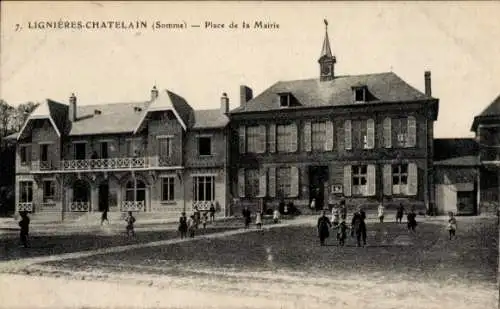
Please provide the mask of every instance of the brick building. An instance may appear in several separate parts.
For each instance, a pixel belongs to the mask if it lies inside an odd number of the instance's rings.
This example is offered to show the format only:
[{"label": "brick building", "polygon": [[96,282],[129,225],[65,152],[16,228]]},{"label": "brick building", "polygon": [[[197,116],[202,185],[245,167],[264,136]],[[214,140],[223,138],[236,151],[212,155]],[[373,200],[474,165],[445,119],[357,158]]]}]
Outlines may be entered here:
[{"label": "brick building", "polygon": [[500,114],[500,96],[498,96],[481,114],[475,117],[471,129],[475,133],[477,141],[479,145],[479,185],[478,204],[480,213],[495,213],[500,205]]},{"label": "brick building", "polygon": [[433,125],[437,118],[439,100],[431,96],[431,72],[425,72],[425,93],[421,92],[408,84],[393,72],[359,75],[335,75],[336,59],[331,50],[329,39],[326,32],[319,60],[320,77],[306,80],[278,81],[253,99],[251,88],[241,86],[240,106],[230,112],[232,141],[231,156],[232,193],[239,197],[240,205],[259,205],[262,200],[268,207],[275,207],[281,199],[291,202],[305,213],[314,197],[316,208],[320,209],[343,198],[350,207],[360,204],[370,207],[384,198],[392,205],[402,202],[424,209],[433,198]]},{"label": "brick building", "polygon": [[72,94],[67,105],[48,99],[33,112],[17,135],[16,168],[16,211],[27,210],[41,217],[55,218],[80,216],[86,213],[107,210],[114,212],[135,211],[143,213],[160,213],[161,217],[177,217],[182,210],[190,211],[195,205],[200,209],[208,209],[213,202],[219,210],[218,215],[224,216],[228,214],[227,200],[228,168],[227,133],[229,101],[226,95],[222,96],[220,109],[206,110],[194,110],[182,97],[168,90],[160,91],[153,87],[150,99],[140,102],[90,105],[77,105],[77,98]]}]

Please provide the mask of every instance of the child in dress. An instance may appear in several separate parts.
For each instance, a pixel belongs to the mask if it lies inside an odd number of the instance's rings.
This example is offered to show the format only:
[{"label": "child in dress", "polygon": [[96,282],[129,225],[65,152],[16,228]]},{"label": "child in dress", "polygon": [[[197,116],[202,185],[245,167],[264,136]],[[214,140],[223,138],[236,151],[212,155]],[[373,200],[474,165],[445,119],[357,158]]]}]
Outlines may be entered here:
[{"label": "child in dress", "polygon": [[273,221],[275,224],[279,223],[279,221],[280,213],[278,209],[275,209],[273,212]]},{"label": "child in dress", "polygon": [[124,220],[127,222],[126,231],[128,236],[130,236],[131,235],[135,237],[134,224],[136,220],[132,213],[132,211],[129,211],[128,214],[127,218]]},{"label": "child in dress", "polygon": [[258,229],[261,229],[262,227],[262,213],[259,211],[257,211],[256,214],[256,222],[255,222]]},{"label": "child in dress", "polygon": [[203,229],[206,230],[206,226],[208,221],[208,216],[207,212],[204,212],[204,213],[202,217],[202,221]]},{"label": "child in dress", "polygon": [[347,237],[347,226],[345,220],[342,220],[339,224],[337,228],[337,235],[338,243],[340,246],[344,246],[345,244],[345,240]]},{"label": "child in dress", "polygon": [[187,221],[189,237],[194,238],[195,234],[196,227],[195,216],[196,215],[193,215],[189,217]]},{"label": "child in dress", "polygon": [[457,227],[457,222],[455,217],[454,216],[453,212],[449,212],[449,217],[448,222],[447,229],[449,232],[449,237],[450,241],[451,239],[456,237],[455,235]]}]

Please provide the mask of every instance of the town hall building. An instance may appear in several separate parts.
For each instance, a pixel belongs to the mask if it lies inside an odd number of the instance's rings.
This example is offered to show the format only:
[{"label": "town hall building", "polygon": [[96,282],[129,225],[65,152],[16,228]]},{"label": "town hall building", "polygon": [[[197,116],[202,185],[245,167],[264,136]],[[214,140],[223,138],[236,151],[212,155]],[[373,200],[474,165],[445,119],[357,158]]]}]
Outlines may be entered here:
[{"label": "town hall building", "polygon": [[420,211],[425,211],[433,199],[433,128],[438,115],[439,100],[431,96],[431,72],[425,72],[425,91],[421,92],[410,85],[393,72],[357,75],[338,75],[335,69],[336,59],[331,49],[327,31],[319,59],[319,74],[317,78],[276,82],[254,98],[248,86],[241,86],[240,106],[230,112],[231,148],[231,174],[234,181],[231,190],[239,201],[238,205],[253,207],[275,207],[279,202],[292,203],[304,213],[308,212],[313,198],[316,211],[344,199],[349,209],[362,205],[369,208],[384,200],[387,206],[404,203],[405,207],[414,206]]}]

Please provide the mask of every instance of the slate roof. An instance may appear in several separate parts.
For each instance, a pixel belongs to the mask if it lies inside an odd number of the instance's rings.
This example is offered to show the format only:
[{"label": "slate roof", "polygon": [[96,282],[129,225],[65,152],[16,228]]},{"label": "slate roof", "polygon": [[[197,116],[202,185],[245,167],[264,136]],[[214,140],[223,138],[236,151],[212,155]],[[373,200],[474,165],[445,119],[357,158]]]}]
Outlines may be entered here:
[{"label": "slate roof", "polygon": [[229,122],[229,118],[225,115],[221,113],[220,109],[212,109],[208,110],[194,110],[194,118],[195,122],[193,128],[193,129],[210,128],[222,128],[226,126]]},{"label": "slate roof", "polygon": [[481,120],[487,120],[491,118],[495,118],[500,117],[500,94],[489,106],[484,109],[482,113],[475,117],[471,128],[471,131],[476,131],[478,125]]},{"label": "slate roof", "polygon": [[479,146],[475,140],[471,138],[443,138],[441,139],[434,139],[434,165],[443,166],[475,166],[479,165],[478,152],[479,154]]},{"label": "slate roof", "polygon": [[359,87],[366,86],[369,99],[367,103],[393,103],[433,99],[405,82],[393,72],[387,72],[374,74],[339,76],[330,81],[321,81],[318,79],[312,79],[289,81],[280,81],[276,83],[259,95],[242,106],[230,111],[232,113],[255,112],[280,109],[279,98],[278,94],[283,93],[290,93],[298,102],[297,106],[290,107],[288,108],[302,108],[332,106],[341,106],[365,104],[365,103],[353,103],[353,87]]},{"label": "slate roof", "polygon": [[58,134],[62,134],[65,133],[66,128],[67,106],[49,99],[47,99],[40,104],[33,110],[20,130],[17,137],[18,138],[22,137],[26,131],[26,130],[30,131],[32,127],[32,120],[39,119],[48,119],[54,127]]}]

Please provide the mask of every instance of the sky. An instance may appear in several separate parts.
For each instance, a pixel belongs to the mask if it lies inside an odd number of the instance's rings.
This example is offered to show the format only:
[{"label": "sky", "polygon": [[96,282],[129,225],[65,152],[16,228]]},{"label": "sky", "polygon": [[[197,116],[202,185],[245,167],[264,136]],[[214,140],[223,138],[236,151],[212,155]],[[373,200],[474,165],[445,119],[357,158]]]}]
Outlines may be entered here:
[{"label": "sky", "polygon": [[[122,2],[1,2],[0,98],[12,105],[49,98],[66,104],[71,93],[76,93],[79,105],[149,100],[152,85],[170,90],[182,96],[196,109],[219,108],[221,93],[227,92],[233,109],[239,105],[239,86],[243,84],[252,87],[255,96],[279,80],[315,78],[319,76],[318,60],[325,32],[324,18],[328,20],[328,29],[332,50],[337,59],[336,75],[352,75],[392,71],[419,90],[424,91],[424,70],[432,71],[432,95],[440,100],[439,118],[435,125],[435,137],[473,137],[470,129],[474,116],[480,113],[500,94],[500,21],[500,2],[284,2]],[[148,29],[30,29],[36,22],[79,21],[126,21],[146,20]],[[156,20],[162,23],[185,23],[186,29],[151,29]],[[255,21],[279,25],[278,29],[253,29]],[[205,22],[225,24],[225,28],[205,28]],[[242,21],[251,24],[251,29],[242,29]],[[232,21],[239,26],[236,30],[227,28]]]}]

